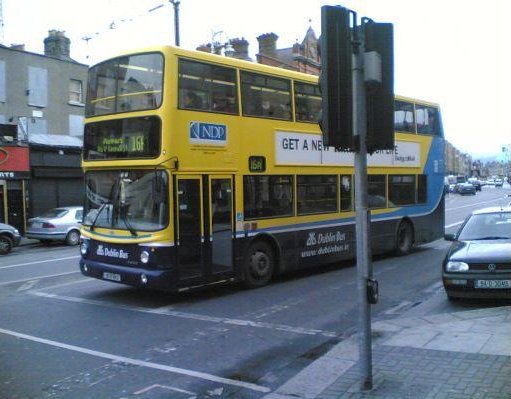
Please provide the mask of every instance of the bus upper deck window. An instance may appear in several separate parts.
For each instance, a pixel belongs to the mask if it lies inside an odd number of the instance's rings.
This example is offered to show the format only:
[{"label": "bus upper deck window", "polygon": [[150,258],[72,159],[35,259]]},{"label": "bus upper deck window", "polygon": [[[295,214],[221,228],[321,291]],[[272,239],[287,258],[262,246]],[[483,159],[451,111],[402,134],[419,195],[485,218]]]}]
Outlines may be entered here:
[{"label": "bus upper deck window", "polygon": [[417,133],[421,134],[425,134],[438,135],[438,112],[436,108],[428,106],[423,106],[417,104],[415,113],[416,117],[417,125]]}]

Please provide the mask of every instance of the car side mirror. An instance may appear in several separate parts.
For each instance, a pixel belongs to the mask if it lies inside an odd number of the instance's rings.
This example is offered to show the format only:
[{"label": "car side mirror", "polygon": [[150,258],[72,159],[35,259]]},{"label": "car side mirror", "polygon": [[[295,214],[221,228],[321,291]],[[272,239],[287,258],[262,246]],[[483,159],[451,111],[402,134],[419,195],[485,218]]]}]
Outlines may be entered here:
[{"label": "car side mirror", "polygon": [[444,240],[449,241],[455,241],[455,234],[445,234],[444,236]]}]

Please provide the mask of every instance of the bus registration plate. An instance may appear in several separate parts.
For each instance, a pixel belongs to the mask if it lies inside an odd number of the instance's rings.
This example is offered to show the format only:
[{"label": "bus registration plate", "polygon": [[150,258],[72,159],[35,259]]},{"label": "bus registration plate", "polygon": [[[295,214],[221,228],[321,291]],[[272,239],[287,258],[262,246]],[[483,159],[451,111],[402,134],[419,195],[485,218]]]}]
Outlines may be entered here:
[{"label": "bus registration plate", "polygon": [[474,282],[474,286],[475,288],[484,289],[504,289],[511,288],[511,280],[475,280]]},{"label": "bus registration plate", "polygon": [[119,282],[121,281],[121,277],[119,274],[107,272],[103,272],[103,279],[108,280]]}]

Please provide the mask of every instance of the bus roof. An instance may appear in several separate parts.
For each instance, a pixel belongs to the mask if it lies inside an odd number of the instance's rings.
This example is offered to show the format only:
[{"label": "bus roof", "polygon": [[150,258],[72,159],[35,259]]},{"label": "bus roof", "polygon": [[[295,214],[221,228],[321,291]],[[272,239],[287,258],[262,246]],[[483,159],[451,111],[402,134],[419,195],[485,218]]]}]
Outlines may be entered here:
[{"label": "bus roof", "polygon": [[[123,56],[141,53],[155,52],[159,52],[181,56],[192,59],[228,66],[236,67],[242,69],[261,72],[282,77],[316,83],[318,82],[318,76],[295,71],[289,69],[261,64],[254,62],[195,50],[189,50],[178,47],[167,45],[162,46],[157,46],[135,49],[131,51],[123,52],[113,57],[104,60],[95,65],[100,64],[109,60]],[[399,100],[427,105],[435,107],[440,107],[437,103],[422,100],[410,97],[395,95],[395,99]]]}]

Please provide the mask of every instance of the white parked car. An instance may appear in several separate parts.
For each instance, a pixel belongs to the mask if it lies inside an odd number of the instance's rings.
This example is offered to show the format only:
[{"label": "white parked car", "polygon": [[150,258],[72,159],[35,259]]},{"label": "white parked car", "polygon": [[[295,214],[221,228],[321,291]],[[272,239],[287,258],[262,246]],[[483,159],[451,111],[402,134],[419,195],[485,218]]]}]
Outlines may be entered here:
[{"label": "white parked car", "polygon": [[52,241],[63,241],[70,245],[78,245],[80,240],[80,229],[83,217],[83,207],[73,206],[75,207],[61,207],[49,210],[39,217],[29,219],[28,224],[28,228],[25,237],[33,239],[37,239],[46,244]]}]

